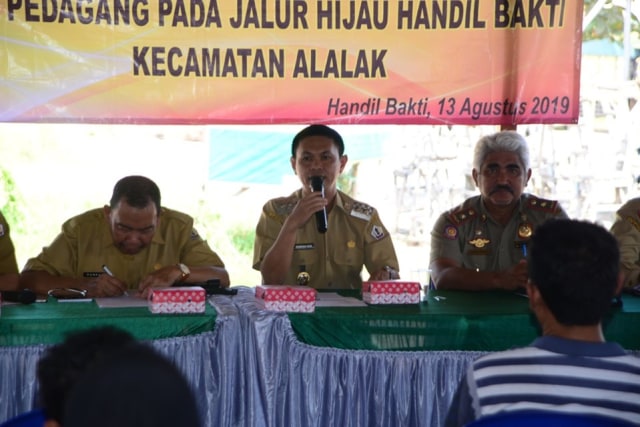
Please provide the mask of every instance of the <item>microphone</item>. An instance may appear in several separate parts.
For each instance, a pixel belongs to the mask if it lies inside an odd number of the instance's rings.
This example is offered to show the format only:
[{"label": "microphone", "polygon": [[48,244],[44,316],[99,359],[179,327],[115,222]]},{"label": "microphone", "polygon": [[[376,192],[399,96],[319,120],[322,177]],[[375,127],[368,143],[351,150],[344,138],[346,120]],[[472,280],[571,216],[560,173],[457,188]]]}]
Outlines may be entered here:
[{"label": "microphone", "polygon": [[[326,207],[324,207],[315,213],[317,227],[318,233],[325,233],[328,229]],[[310,177],[311,188],[313,192],[321,192],[323,198],[325,197],[324,192],[323,177],[319,176]]]},{"label": "microphone", "polygon": [[20,291],[0,291],[2,297],[2,301],[19,303],[26,304],[30,304],[36,302],[36,294],[32,291],[28,289],[24,289]]}]

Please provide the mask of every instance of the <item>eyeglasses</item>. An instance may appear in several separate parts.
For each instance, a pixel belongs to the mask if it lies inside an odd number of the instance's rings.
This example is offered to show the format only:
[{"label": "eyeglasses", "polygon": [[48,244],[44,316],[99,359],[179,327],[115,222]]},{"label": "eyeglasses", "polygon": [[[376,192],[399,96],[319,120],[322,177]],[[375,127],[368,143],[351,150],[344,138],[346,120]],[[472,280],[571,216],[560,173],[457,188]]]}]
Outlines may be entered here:
[{"label": "eyeglasses", "polygon": [[71,299],[86,298],[87,294],[87,290],[75,288],[56,288],[48,291],[47,294],[48,296],[53,297],[57,299]]}]

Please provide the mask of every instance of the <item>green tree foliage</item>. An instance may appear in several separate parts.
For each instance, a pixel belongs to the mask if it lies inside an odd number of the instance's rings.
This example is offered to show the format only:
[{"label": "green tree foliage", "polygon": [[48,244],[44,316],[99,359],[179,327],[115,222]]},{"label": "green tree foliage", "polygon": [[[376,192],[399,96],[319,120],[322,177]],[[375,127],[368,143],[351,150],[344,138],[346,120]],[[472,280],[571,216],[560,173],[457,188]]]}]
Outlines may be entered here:
[{"label": "green tree foliage", "polygon": [[[602,8],[598,14],[583,32],[583,40],[587,41],[594,39],[608,39],[619,42],[623,40],[624,27],[623,8],[618,6],[613,5],[609,0],[606,5]],[[631,31],[640,32],[640,24],[637,17],[631,14]],[[586,15],[594,6],[598,0],[584,0],[584,14]],[[632,0],[636,3],[640,0]]]},{"label": "green tree foliage", "polygon": [[0,186],[0,209],[5,217],[12,231],[13,232],[22,231],[24,222],[24,215],[22,211],[23,203],[22,199],[11,175],[7,170],[0,168],[0,172],[2,177],[2,182]]},{"label": "green tree foliage", "polygon": [[235,226],[227,231],[227,232],[230,237],[233,244],[237,251],[242,255],[251,256],[253,253],[255,237],[255,232],[253,229],[241,226]]}]

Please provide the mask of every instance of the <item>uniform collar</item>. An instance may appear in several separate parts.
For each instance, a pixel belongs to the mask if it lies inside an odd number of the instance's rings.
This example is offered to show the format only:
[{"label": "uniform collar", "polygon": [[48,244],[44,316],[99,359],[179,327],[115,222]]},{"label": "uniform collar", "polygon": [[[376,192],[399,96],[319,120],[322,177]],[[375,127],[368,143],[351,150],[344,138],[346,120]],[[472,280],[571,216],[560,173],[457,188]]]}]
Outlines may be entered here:
[{"label": "uniform collar", "polygon": [[[343,211],[345,211],[344,200],[343,201],[344,195],[340,190],[336,190],[336,194],[334,208],[338,208]],[[298,189],[298,190],[293,193],[293,194],[298,200],[302,198],[302,189]]]},{"label": "uniform collar", "polygon": [[[517,204],[509,221],[510,222],[516,220],[520,221],[524,217],[523,208],[525,205],[525,200],[527,196],[524,192],[518,200]],[[492,221],[496,222],[486,208],[482,195],[478,196],[478,209],[484,221],[487,218],[492,219]]]}]

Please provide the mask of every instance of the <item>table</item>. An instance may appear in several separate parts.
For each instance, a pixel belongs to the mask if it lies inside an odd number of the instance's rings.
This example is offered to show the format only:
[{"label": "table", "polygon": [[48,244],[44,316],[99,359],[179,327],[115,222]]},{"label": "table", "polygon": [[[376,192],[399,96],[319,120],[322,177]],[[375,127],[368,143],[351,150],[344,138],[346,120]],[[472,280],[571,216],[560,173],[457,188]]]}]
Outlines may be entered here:
[{"label": "table", "polygon": [[[528,308],[528,298],[512,292],[485,292],[429,291],[426,302],[416,305],[386,305],[343,308],[317,307],[314,313],[290,313],[288,317],[299,340],[310,345],[356,350],[394,350],[423,351],[446,350],[479,351],[498,351],[529,344],[541,333],[536,320]],[[613,309],[603,326],[606,339],[617,342],[627,349],[640,351],[640,334],[637,329],[640,324],[640,298],[624,294],[622,307]]]},{"label": "table", "polygon": [[[118,315],[109,308],[108,316],[92,307],[60,308],[67,319],[86,327],[94,323],[120,324],[139,337],[143,337],[180,367],[194,388],[205,426],[249,426],[253,427],[308,426],[440,426],[443,421],[456,388],[470,363],[481,355],[515,345],[528,344],[537,333],[536,324],[528,311],[527,300],[521,296],[499,293],[481,293],[431,292],[427,303],[417,306],[373,306],[357,308],[317,308],[314,313],[282,313],[266,311],[262,302],[255,299],[253,287],[238,287],[238,296],[215,295],[209,298],[211,306],[203,316],[160,316],[150,314],[146,309],[126,310]],[[0,345],[0,421],[30,409],[36,392],[35,366],[39,357],[49,344]],[[616,310],[605,326],[608,338],[623,341],[640,357],[639,334],[634,333],[640,314],[640,299],[625,296],[623,308]],[[0,328],[21,323],[56,322],[55,305],[41,305],[9,310],[3,306]],[[178,337],[156,336],[148,321],[165,322]],[[33,335],[56,342],[59,338],[48,337],[36,327]],[[215,323],[191,328],[204,319]],[[21,324],[19,331],[26,336],[30,329]],[[25,310],[42,311],[38,316]]]},{"label": "table", "polygon": [[[537,333],[535,322],[529,313],[527,300],[522,296],[486,293],[480,294],[432,292],[426,305],[349,308],[317,308],[314,313],[277,313],[264,311],[262,304],[254,299],[251,291],[241,289],[236,300],[244,335],[243,350],[247,365],[246,379],[250,412],[246,421],[252,426],[441,426],[458,384],[472,361],[489,352],[530,342]],[[607,331],[636,343],[638,339],[633,332],[640,313],[640,302],[625,297],[625,304],[608,322]],[[525,336],[519,336],[520,331],[526,331]],[[509,338],[496,338],[496,334]]]},{"label": "table", "polygon": [[61,342],[69,331],[107,325],[115,326],[128,331],[138,340],[152,340],[172,337],[192,335],[213,330],[216,318],[216,312],[212,306],[208,305],[204,314],[171,315],[167,314],[150,314],[148,307],[101,308],[94,302],[59,302],[54,298],[49,298],[46,303],[3,305],[0,317],[0,346],[10,346],[44,344],[55,344]]},{"label": "table", "polygon": [[[229,297],[214,296],[209,298],[209,305],[203,315],[163,315],[151,314],[147,308],[118,308],[100,309],[93,303],[41,303],[28,306],[3,306],[0,321],[0,331],[3,344],[0,348],[0,422],[31,409],[37,392],[36,369],[37,361],[48,346],[62,340],[65,332],[74,329],[83,329],[101,325],[114,325],[127,330],[138,339],[148,341],[152,346],[172,360],[181,369],[196,392],[197,403],[205,426],[221,426],[242,425],[246,406],[242,397],[244,392],[240,375],[243,371],[242,358],[238,356],[241,338],[236,307]],[[17,336],[6,336],[7,332]]]}]

